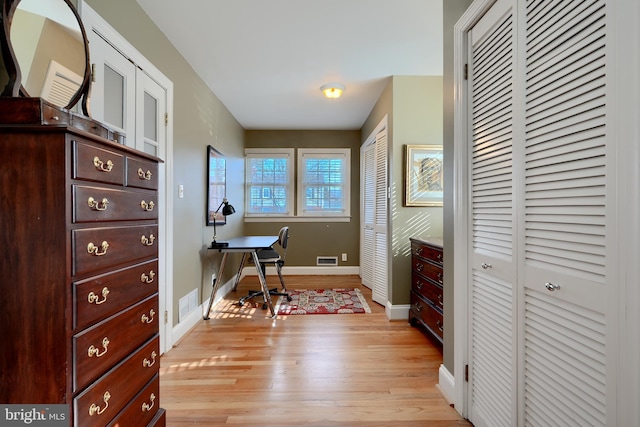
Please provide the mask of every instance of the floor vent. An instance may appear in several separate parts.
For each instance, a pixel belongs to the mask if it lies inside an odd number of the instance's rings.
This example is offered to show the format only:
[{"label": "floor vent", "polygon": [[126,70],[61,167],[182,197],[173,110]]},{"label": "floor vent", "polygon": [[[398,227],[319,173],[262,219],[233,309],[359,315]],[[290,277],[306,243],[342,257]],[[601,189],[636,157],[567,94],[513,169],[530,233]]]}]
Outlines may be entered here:
[{"label": "floor vent", "polygon": [[336,256],[333,257],[329,256],[321,256],[317,257],[317,265],[320,266],[337,266],[338,264],[338,257]]}]

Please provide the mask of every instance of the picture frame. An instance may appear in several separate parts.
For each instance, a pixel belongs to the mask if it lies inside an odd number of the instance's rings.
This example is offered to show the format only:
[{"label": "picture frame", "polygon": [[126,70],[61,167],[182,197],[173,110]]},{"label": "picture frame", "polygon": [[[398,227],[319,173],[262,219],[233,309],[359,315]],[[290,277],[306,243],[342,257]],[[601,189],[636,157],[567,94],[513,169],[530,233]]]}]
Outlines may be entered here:
[{"label": "picture frame", "polygon": [[443,150],[442,145],[405,145],[405,206],[443,206],[443,182],[444,178],[443,169]]},{"label": "picture frame", "polygon": [[220,211],[216,212],[218,210],[226,196],[226,160],[220,152],[210,145],[207,145],[207,192],[206,215],[206,226],[226,224],[226,217]]}]

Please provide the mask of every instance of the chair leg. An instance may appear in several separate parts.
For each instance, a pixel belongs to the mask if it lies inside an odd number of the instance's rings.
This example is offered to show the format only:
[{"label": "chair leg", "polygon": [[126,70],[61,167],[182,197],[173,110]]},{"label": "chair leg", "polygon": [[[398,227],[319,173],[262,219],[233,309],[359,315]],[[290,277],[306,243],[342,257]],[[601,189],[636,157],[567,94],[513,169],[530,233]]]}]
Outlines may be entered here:
[{"label": "chair leg", "polygon": [[282,270],[282,265],[281,263],[277,263],[276,266],[276,270],[279,277],[280,282],[282,287],[283,292],[286,292],[286,287],[281,270]]}]

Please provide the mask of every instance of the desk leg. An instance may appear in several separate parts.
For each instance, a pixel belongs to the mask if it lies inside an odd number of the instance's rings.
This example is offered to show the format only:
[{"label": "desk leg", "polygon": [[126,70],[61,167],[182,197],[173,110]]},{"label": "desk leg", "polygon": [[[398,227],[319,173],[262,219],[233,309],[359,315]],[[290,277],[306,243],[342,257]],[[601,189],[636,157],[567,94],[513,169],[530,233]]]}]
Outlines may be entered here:
[{"label": "desk leg", "polygon": [[256,267],[261,286],[264,296],[265,301],[267,304],[273,317],[277,316],[276,315],[267,283],[262,271],[257,253],[258,252],[254,251],[252,253],[253,260]]},{"label": "desk leg", "polygon": [[217,290],[219,287],[220,280],[222,276],[228,253],[224,252],[216,277],[212,286],[212,290],[209,303],[208,308],[204,316],[204,320],[209,320],[210,316],[210,311],[212,307]]},{"label": "desk leg", "polygon": [[239,283],[242,271],[247,259],[248,253],[244,252],[246,253],[243,253],[242,259],[235,278],[234,285],[232,289],[235,292]]}]

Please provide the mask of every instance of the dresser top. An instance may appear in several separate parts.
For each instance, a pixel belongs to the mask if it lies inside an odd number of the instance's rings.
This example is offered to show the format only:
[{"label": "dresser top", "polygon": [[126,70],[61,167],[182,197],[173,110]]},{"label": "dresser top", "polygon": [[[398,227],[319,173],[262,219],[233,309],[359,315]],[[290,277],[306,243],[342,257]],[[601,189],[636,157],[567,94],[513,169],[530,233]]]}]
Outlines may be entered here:
[{"label": "dresser top", "polygon": [[414,241],[428,245],[440,248],[444,247],[443,246],[443,239],[439,237],[431,237],[415,236],[410,238],[411,241]]}]

